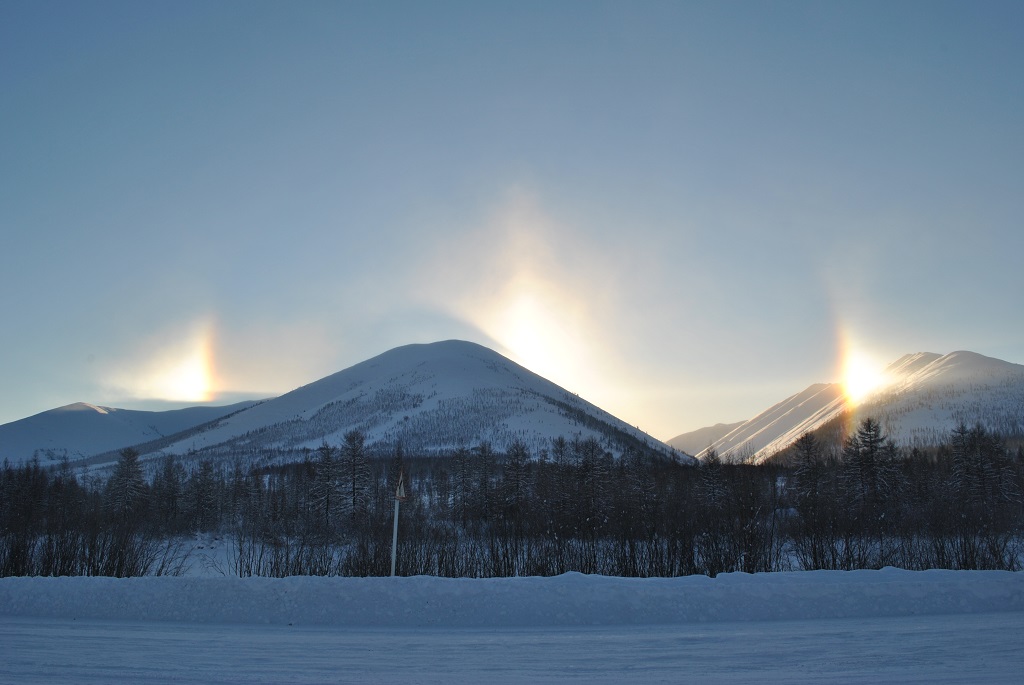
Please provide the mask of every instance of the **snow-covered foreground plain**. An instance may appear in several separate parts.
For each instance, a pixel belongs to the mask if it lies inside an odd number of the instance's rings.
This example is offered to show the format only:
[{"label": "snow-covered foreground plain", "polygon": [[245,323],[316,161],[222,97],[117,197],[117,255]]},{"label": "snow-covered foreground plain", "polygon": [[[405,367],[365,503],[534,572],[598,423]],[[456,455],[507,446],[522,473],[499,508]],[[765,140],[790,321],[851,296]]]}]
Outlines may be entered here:
[{"label": "snow-covered foreground plain", "polygon": [[623,579],[570,574],[553,578],[470,579],[410,578],[134,578],[0,578],[0,682],[7,683],[468,683],[573,682],[577,683],[908,682],[1020,682],[1024,668],[1024,574],[1003,572],[885,571],[813,572],[664,579]]}]

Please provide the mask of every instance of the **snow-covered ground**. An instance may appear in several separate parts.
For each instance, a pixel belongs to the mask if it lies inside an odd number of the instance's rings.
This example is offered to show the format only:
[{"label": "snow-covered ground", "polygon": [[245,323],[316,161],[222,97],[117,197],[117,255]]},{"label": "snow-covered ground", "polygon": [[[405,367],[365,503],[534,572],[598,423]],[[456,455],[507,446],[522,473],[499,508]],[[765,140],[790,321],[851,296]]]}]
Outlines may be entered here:
[{"label": "snow-covered ground", "polygon": [[112,579],[104,578],[0,578],[0,683],[321,683],[718,682],[856,683],[1019,682],[1024,671],[1024,572],[883,571],[724,574],[716,578],[628,579],[569,574],[553,578],[464,579],[414,578],[291,578],[285,579],[210,577]]}]

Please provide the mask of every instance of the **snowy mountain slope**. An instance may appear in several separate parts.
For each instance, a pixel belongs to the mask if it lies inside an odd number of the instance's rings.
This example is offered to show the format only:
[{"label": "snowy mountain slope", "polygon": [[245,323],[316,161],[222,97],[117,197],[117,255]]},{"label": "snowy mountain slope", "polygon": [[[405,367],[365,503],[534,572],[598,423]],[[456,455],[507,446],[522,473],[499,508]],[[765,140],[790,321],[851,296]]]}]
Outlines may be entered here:
[{"label": "snowy mountain slope", "polygon": [[[773,453],[794,441],[802,435],[840,414],[847,407],[841,385],[833,384],[815,384],[775,405],[752,419],[744,423],[710,445],[724,461],[760,461],[760,455]],[[705,449],[697,457],[705,456],[709,449]]]},{"label": "snowy mountain slope", "polygon": [[856,408],[857,419],[868,416],[876,418],[885,432],[900,445],[923,447],[935,444],[947,438],[951,430],[961,423],[972,426],[978,423],[1005,436],[1024,436],[1024,366],[965,351],[957,351],[927,362],[915,364],[893,375],[891,383]]},{"label": "snowy mountain slope", "polygon": [[339,444],[346,432],[357,428],[365,434],[370,451],[387,452],[398,442],[410,453],[439,453],[488,441],[496,451],[505,450],[515,439],[525,443],[534,455],[549,447],[552,438],[597,438],[610,450],[617,453],[630,446],[688,460],[668,446],[489,349],[473,343],[455,340],[400,347],[226,418],[161,449],[162,453],[248,454],[295,453],[324,443]]},{"label": "snowy mountain slope", "polygon": [[886,384],[855,406],[846,396],[840,383],[816,384],[786,399],[712,443],[719,456],[728,461],[748,461],[759,463],[789,446],[803,434],[817,429],[847,412],[852,425],[868,416],[879,421],[885,433],[899,445],[924,447],[938,444],[961,422],[970,425],[979,424],[1008,436],[1024,435],[1024,366],[965,351],[958,351],[945,355],[930,353],[908,354],[889,365],[885,370]]},{"label": "snowy mountain slope", "polygon": [[667,444],[688,454],[697,454],[735,429],[742,425],[744,421],[728,424],[720,423],[679,435],[667,441]]},{"label": "snowy mountain slope", "polygon": [[885,375],[891,379],[901,378],[905,378],[927,367],[937,360],[941,359],[942,355],[934,353],[923,352],[905,355],[888,366],[885,371]]},{"label": "snowy mountain slope", "polygon": [[66,456],[71,461],[98,453],[114,450],[171,435],[251,406],[253,401],[226,406],[202,406],[166,411],[138,411],[99,406],[85,403],[77,403],[54,409],[0,426],[0,460],[7,459],[13,464],[29,461],[35,454],[44,463],[57,461]]}]

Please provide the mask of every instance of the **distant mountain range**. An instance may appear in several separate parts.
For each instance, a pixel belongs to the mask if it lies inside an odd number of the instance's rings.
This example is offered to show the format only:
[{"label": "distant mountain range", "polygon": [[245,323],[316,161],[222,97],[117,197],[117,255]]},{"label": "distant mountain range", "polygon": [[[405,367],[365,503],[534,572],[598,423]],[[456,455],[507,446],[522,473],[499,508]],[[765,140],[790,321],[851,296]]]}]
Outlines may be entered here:
[{"label": "distant mountain range", "polygon": [[981,424],[1008,437],[1024,438],[1024,366],[968,352],[909,354],[888,366],[886,384],[857,405],[847,399],[839,383],[814,384],[745,422],[711,426],[661,442],[487,348],[465,341],[402,346],[273,399],[216,407],[204,406],[168,411],[137,411],[77,403],[0,426],[0,459],[16,464],[35,458],[48,465],[67,457],[71,462],[102,463],[114,460],[120,448],[134,446],[145,458],[171,454],[216,458],[235,457],[283,461],[294,459],[325,442],[338,445],[348,430],[362,430],[371,453],[388,454],[399,442],[409,454],[438,454],[487,442],[502,452],[514,441],[521,441],[538,456],[560,435],[568,440],[596,438],[613,454],[634,449],[686,462],[712,447],[724,460],[760,463],[787,448],[804,433],[827,430],[841,422],[840,433],[869,415],[879,421],[885,433],[899,445],[924,447],[942,443],[957,424]]},{"label": "distant mountain range", "polygon": [[484,346],[462,341],[447,341],[400,347],[273,399],[223,407],[200,407],[172,412],[136,412],[82,404],[72,405],[0,426],[0,457],[15,463],[37,456],[46,461],[87,458],[92,463],[114,460],[118,449],[132,445],[145,457],[173,454],[215,458],[240,456],[251,459],[290,460],[324,443],[339,445],[345,433],[356,428],[364,433],[370,453],[388,454],[399,444],[410,454],[442,453],[487,442],[497,451],[505,451],[515,440],[524,443],[535,456],[550,448],[553,438],[578,439],[596,438],[608,450],[616,454],[631,449],[683,461],[692,459]]},{"label": "distant mountain range", "polygon": [[700,457],[711,447],[723,460],[762,463],[783,450],[805,433],[821,430],[841,420],[852,427],[868,416],[878,420],[885,434],[899,445],[909,447],[930,447],[945,441],[954,427],[961,423],[971,426],[980,424],[1007,437],[1024,437],[1024,366],[965,351],[958,351],[945,355],[930,353],[908,354],[889,365],[885,372],[887,382],[859,403],[848,401],[839,383],[815,384],[771,407],[754,418],[733,427],[718,426],[678,436],[667,442],[680,449],[703,442],[703,448],[690,452]]},{"label": "distant mountain range", "polygon": [[695,455],[700,453],[723,437],[742,425],[744,421],[726,424],[720,423],[679,435],[667,441],[669,445],[688,454]]},{"label": "distant mountain range", "polygon": [[72,461],[133,445],[159,440],[253,406],[256,402],[244,402],[227,406],[202,406],[166,411],[145,411],[121,409],[79,402],[51,410],[0,426],[0,462],[4,459],[16,464],[37,456],[42,463],[50,463],[66,458]]}]

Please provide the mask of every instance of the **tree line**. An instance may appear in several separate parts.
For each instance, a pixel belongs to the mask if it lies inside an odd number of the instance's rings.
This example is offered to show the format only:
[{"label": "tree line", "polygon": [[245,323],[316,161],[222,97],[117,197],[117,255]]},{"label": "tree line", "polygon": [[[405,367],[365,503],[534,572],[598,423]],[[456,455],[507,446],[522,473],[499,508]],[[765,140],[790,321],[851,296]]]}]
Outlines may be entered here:
[{"label": "tree line", "polygon": [[596,440],[555,440],[539,455],[517,442],[500,454],[486,443],[441,457],[406,454],[399,444],[386,459],[368,457],[363,434],[352,430],[336,446],[325,443],[294,463],[254,466],[240,458],[225,462],[201,460],[186,467],[183,458],[169,456],[144,464],[132,449],[123,450],[109,479],[77,475],[68,463],[49,470],[34,462],[15,467],[5,463],[0,480],[0,575],[135,575],[184,573],[193,540],[197,534],[218,535],[230,548],[228,572],[239,575],[386,575],[390,570],[392,511],[399,474],[404,472],[410,497],[400,508],[398,574],[467,577],[558,574],[570,571],[625,576],[667,576],[809,569],[901,568],[1020,569],[1024,531],[1024,456],[984,428],[960,426],[937,449],[902,451],[884,437],[877,422],[867,418],[844,442],[841,459],[826,453],[812,434],[794,444],[789,465],[726,465],[712,453],[696,468],[629,449],[615,457]]}]

